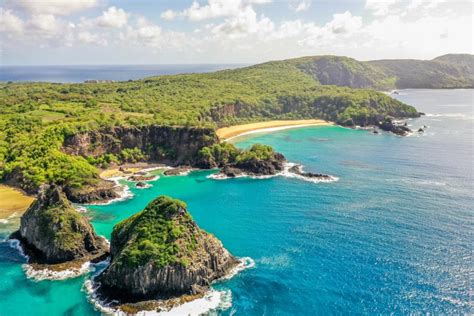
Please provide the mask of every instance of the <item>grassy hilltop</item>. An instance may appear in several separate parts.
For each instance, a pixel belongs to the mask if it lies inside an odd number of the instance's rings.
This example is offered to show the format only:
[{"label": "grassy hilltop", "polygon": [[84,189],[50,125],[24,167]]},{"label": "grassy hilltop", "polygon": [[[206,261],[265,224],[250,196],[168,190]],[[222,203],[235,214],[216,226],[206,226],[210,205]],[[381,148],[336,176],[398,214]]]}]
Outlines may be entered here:
[{"label": "grassy hilltop", "polygon": [[[0,176],[7,180],[15,178],[14,185],[33,188],[44,182],[80,186],[97,178],[96,160],[67,154],[61,150],[65,137],[81,132],[116,126],[141,126],[153,124],[163,125],[208,127],[213,128],[241,123],[278,119],[320,118],[346,125],[366,125],[385,116],[410,117],[418,115],[415,109],[374,90],[395,88],[403,81],[403,72],[397,71],[386,62],[361,62],[345,57],[317,56],[280,61],[274,61],[243,68],[203,74],[169,75],[125,82],[69,84],[41,83],[0,83]],[[440,57],[429,64],[441,65],[439,71],[446,70],[449,85],[444,86],[439,83],[435,87],[451,87],[456,83],[465,86],[472,85],[472,70],[468,68],[472,55],[464,56],[461,64],[456,55]],[[123,152],[117,157],[111,157],[111,162],[127,161],[130,157],[140,159],[140,153]],[[425,69],[426,61],[419,61],[420,69]],[[427,78],[420,76],[421,82]],[[454,67],[460,71],[453,72]]]}]

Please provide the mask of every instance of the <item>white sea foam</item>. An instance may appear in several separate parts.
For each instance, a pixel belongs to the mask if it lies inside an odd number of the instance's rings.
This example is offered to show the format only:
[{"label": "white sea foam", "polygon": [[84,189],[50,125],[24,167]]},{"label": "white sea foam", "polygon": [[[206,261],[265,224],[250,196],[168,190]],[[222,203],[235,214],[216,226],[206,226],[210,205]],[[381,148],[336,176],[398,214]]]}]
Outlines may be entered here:
[{"label": "white sea foam", "polygon": [[115,183],[115,187],[118,189],[118,193],[119,197],[109,200],[105,202],[97,202],[85,204],[86,205],[109,205],[109,204],[130,199],[134,196],[130,189],[128,185],[123,185],[118,181],[125,179],[124,177],[120,176],[118,177],[114,177],[107,179],[114,182]]},{"label": "white sea foam", "polygon": [[460,113],[444,113],[432,114],[428,113],[424,116],[428,117],[453,118],[457,118],[465,120],[472,120],[474,119],[474,115],[470,114]]},{"label": "white sea foam", "polygon": [[[201,315],[229,309],[232,305],[232,294],[230,290],[225,290],[219,291],[211,288],[203,297],[174,307],[166,311],[140,311],[135,315],[146,316],[164,316]],[[109,261],[104,261],[95,265],[96,270],[92,279],[86,280],[83,287],[87,295],[88,299],[94,306],[97,310],[104,314],[113,315],[125,316],[125,313],[110,306],[116,302],[107,303],[100,300],[97,294],[97,291],[100,285],[94,282],[93,278],[99,274],[109,263]],[[249,257],[239,258],[240,263],[225,276],[216,282],[230,279],[240,272],[245,269],[251,268],[255,266],[255,261]]]},{"label": "white sea foam", "polygon": [[0,219],[0,223],[3,224],[8,224],[10,220],[16,217],[17,217],[17,212],[15,212],[13,213],[6,218]]},{"label": "white sea foam", "polygon": [[[196,316],[211,313],[211,312],[220,310],[221,311],[226,310],[232,306],[232,296],[230,290],[220,291],[215,290],[211,290],[206,293],[204,297],[191,301],[175,307],[167,311],[158,312],[156,311],[142,311],[137,313],[136,315],[143,316],[180,316],[185,315]],[[118,315],[123,316],[127,315],[124,313],[115,313]]]},{"label": "white sea foam", "polygon": [[20,240],[16,239],[8,239],[8,243],[11,248],[18,250],[19,254],[25,258],[27,260],[29,260],[29,256],[25,254],[23,248],[22,248]]},{"label": "white sea foam", "polygon": [[88,211],[86,207],[79,205],[73,204],[75,205],[73,205],[76,211],[80,213],[87,213],[87,211]]},{"label": "white sea foam", "polygon": [[230,279],[243,270],[255,267],[255,262],[252,258],[248,257],[241,257],[243,258],[239,258],[239,264],[235,267],[226,275],[219,279],[218,281],[226,280]]},{"label": "white sea foam", "polygon": [[135,188],[138,189],[146,189],[152,187],[153,187],[153,185],[148,183],[144,183],[144,184],[143,186],[139,186],[135,185]]},{"label": "white sea foam", "polygon": [[325,183],[334,182],[339,180],[339,178],[334,176],[329,176],[329,178],[319,178],[321,177],[314,178],[306,177],[302,175],[291,172],[290,169],[295,166],[299,166],[300,171],[303,172],[303,167],[295,163],[289,163],[284,163],[284,170],[276,174],[272,175],[267,175],[257,176],[243,173],[234,177],[229,177],[223,174],[218,173],[212,174],[207,176],[207,178],[217,180],[223,180],[235,178],[240,178],[247,177],[253,179],[268,179],[274,177],[280,176],[289,178],[293,178],[309,182],[316,183]]},{"label": "white sea foam", "polygon": [[[226,310],[232,306],[232,295],[230,290],[219,291],[211,289],[201,298],[174,307],[167,311],[140,311],[135,315],[148,316],[162,316],[201,315],[220,310],[221,311]],[[128,314],[110,306],[115,302],[106,303],[100,300],[97,295],[98,285],[91,280],[86,280],[84,284],[84,289],[87,294],[89,300],[97,310],[104,314],[111,315],[124,316]]]},{"label": "white sea foam", "polygon": [[296,173],[290,172],[290,169],[295,166],[299,166],[300,172],[303,172],[303,166],[293,163],[285,163],[285,167],[283,171],[279,174],[282,176],[289,178],[294,178],[305,181],[315,183],[325,183],[334,182],[339,180],[339,178],[331,175],[329,175],[329,178],[319,178],[321,177],[314,178],[306,177]]},{"label": "white sea foam", "polygon": [[72,268],[61,271],[54,271],[47,268],[41,269],[36,269],[31,265],[27,264],[23,264],[22,267],[26,274],[27,278],[32,279],[36,281],[49,280],[61,280],[78,277],[78,276],[82,275],[91,271],[91,262],[84,262],[80,267],[76,268]]}]

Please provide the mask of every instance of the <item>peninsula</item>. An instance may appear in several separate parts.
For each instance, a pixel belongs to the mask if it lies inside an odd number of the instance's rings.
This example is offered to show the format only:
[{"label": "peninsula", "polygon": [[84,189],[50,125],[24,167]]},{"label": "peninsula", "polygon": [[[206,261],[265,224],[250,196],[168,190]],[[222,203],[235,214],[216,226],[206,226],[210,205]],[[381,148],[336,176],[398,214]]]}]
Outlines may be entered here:
[{"label": "peninsula", "polygon": [[198,154],[201,149],[219,143],[219,137],[226,138],[264,127],[279,127],[305,123],[299,120],[313,120],[307,124],[330,122],[350,127],[361,126],[376,126],[383,130],[404,135],[410,130],[394,123],[394,119],[418,117],[420,113],[414,108],[378,91],[399,88],[422,87],[441,88],[474,87],[473,55],[445,55],[430,61],[399,60],[362,62],[347,57],[329,56],[316,56],[269,62],[244,68],[200,74],[167,75],[126,82],[94,82],[79,84],[28,83],[0,83],[0,176],[4,183],[34,194],[43,183],[60,185],[70,201],[85,203],[116,198],[114,184],[99,178],[100,169],[124,163],[147,162],[194,166],[198,165]]}]

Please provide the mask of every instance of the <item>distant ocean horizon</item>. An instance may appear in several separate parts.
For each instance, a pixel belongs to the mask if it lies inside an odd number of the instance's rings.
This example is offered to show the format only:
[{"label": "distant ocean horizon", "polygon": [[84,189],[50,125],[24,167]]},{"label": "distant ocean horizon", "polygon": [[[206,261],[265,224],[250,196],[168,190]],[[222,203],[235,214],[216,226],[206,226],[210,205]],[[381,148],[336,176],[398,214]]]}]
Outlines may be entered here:
[{"label": "distant ocean horizon", "polygon": [[79,83],[88,80],[106,80],[121,81],[134,80],[161,75],[169,75],[187,73],[201,73],[210,72],[227,69],[232,69],[247,66],[250,64],[153,64],[151,65],[44,65],[22,66],[0,66],[0,82],[43,82],[66,83]]}]

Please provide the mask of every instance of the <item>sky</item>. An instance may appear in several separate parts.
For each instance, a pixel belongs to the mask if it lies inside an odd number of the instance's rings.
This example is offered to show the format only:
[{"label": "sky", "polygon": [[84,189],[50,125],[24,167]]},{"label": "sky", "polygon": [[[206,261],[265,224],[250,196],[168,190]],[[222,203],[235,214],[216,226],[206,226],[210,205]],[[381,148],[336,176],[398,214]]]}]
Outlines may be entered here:
[{"label": "sky", "polygon": [[286,0],[31,0],[0,0],[0,65],[70,65],[129,64],[192,64],[215,63],[253,63],[311,55],[342,55],[364,60],[395,58],[431,59],[446,53],[474,53],[473,42],[474,0]]}]

